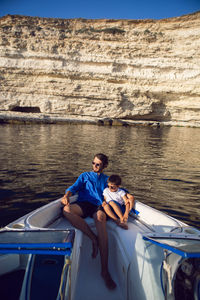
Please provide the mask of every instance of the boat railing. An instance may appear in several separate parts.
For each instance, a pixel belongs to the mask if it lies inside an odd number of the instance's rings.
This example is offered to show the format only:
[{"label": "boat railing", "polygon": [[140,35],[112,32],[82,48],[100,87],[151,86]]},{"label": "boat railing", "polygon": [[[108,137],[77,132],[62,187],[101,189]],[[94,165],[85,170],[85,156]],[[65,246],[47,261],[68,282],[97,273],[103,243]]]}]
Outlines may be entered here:
[{"label": "boat railing", "polygon": [[[25,227],[28,228],[45,228],[50,227],[51,223],[52,224],[58,219],[62,216],[62,210],[63,206],[61,202],[62,197],[38,209],[28,216],[25,221]],[[78,195],[73,195],[75,196],[70,197],[70,202],[74,202],[76,200],[77,196]]]}]

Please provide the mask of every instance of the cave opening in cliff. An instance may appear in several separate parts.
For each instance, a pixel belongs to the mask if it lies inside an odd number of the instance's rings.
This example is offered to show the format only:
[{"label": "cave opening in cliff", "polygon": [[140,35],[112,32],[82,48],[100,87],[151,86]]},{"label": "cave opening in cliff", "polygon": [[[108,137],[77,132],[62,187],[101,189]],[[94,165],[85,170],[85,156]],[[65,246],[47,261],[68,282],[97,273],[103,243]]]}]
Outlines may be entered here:
[{"label": "cave opening in cliff", "polygon": [[40,108],[38,107],[31,107],[23,106],[25,107],[20,106],[16,106],[12,108],[11,111],[19,112],[30,113],[41,113]]}]

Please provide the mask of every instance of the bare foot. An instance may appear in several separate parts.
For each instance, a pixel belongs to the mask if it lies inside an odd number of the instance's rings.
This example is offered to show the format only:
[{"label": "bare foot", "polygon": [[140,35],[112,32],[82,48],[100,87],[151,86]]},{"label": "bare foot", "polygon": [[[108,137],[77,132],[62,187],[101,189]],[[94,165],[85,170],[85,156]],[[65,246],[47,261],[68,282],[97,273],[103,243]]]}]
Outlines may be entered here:
[{"label": "bare foot", "polygon": [[96,257],[98,253],[98,244],[97,240],[93,240],[92,243],[93,250],[92,253],[92,258],[96,258]]},{"label": "bare foot", "polygon": [[119,222],[118,225],[120,227],[126,230],[128,229],[128,225],[127,224],[123,222]]},{"label": "bare foot", "polygon": [[127,223],[128,219],[128,216],[124,216],[123,221],[125,223]]},{"label": "bare foot", "polygon": [[104,274],[102,272],[101,274],[102,278],[103,278],[106,285],[108,289],[113,290],[116,288],[116,284],[111,277],[110,273],[109,272]]}]

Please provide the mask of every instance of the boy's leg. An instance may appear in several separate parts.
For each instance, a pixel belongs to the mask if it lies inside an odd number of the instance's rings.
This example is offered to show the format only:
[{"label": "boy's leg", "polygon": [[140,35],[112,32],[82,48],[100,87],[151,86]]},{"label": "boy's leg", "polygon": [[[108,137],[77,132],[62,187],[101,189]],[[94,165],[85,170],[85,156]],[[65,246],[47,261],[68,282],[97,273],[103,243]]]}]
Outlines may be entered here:
[{"label": "boy's leg", "polygon": [[109,204],[105,204],[103,207],[107,215],[119,226],[124,229],[128,229],[128,227],[125,223],[120,221],[120,220],[115,214],[112,210],[110,205]]},{"label": "boy's leg", "polygon": [[103,206],[104,210],[108,216],[112,219],[117,222],[118,220],[119,222],[119,220],[116,215],[113,211],[108,203],[107,203]]},{"label": "boy's leg", "polygon": [[128,216],[130,211],[130,203],[127,203],[125,206],[125,212],[123,216],[123,219],[126,224],[128,220]]},{"label": "boy's leg", "polygon": [[109,204],[113,209],[114,211],[120,219],[121,222],[123,222],[123,215],[121,209],[119,205],[113,201],[110,201]]},{"label": "boy's leg", "polygon": [[110,201],[109,203],[112,208],[113,208],[114,212],[118,215],[120,219],[117,219],[116,221],[117,225],[121,227],[122,228],[127,230],[128,228],[127,224],[125,223],[123,219],[123,215],[121,209],[119,205],[113,201]]}]

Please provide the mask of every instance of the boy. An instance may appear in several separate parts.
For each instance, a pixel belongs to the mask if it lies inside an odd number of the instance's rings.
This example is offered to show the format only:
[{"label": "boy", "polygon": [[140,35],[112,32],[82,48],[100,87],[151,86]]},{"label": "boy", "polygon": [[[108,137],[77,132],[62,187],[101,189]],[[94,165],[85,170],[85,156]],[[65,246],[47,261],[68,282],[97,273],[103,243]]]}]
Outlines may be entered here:
[{"label": "boy", "polygon": [[117,223],[117,225],[124,229],[128,229],[127,221],[128,219],[128,215],[133,206],[134,198],[133,196],[127,193],[122,189],[119,187],[121,184],[121,180],[120,176],[116,175],[111,175],[108,179],[108,187],[104,189],[103,193],[104,199],[104,201],[102,205],[107,215]]}]

